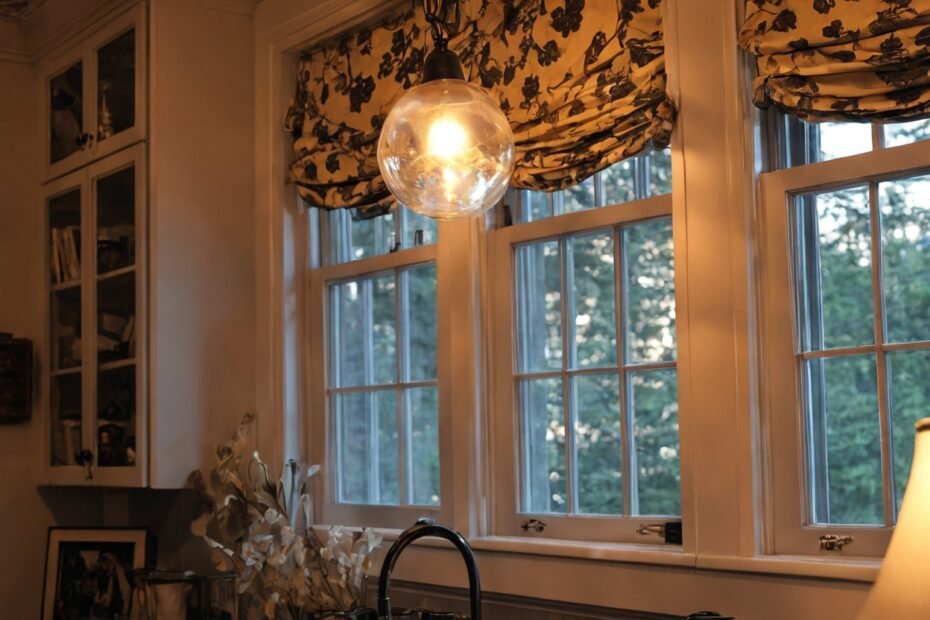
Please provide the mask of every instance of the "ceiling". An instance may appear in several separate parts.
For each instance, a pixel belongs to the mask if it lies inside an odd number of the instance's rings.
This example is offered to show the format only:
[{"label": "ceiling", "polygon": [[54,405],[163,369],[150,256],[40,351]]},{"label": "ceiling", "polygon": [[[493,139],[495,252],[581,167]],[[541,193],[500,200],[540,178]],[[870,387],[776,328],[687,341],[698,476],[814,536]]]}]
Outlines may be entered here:
[{"label": "ceiling", "polygon": [[0,17],[6,17],[19,18],[25,16],[30,4],[36,4],[35,0],[0,0]]}]

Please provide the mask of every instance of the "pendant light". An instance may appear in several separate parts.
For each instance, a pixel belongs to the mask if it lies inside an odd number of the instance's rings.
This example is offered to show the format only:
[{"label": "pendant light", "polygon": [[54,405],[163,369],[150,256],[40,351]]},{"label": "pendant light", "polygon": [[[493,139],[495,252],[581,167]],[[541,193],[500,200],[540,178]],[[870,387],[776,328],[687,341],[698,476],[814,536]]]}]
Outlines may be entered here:
[{"label": "pendant light", "polygon": [[451,220],[483,213],[502,198],[513,170],[515,155],[514,139],[508,120],[494,100],[480,88],[466,81],[461,64],[456,54],[448,49],[448,37],[438,16],[440,0],[423,0],[426,18],[431,27],[434,48],[425,59],[421,83],[407,91],[395,104],[385,120],[379,140],[377,156],[380,171],[389,189],[400,203],[418,213],[438,220]]}]

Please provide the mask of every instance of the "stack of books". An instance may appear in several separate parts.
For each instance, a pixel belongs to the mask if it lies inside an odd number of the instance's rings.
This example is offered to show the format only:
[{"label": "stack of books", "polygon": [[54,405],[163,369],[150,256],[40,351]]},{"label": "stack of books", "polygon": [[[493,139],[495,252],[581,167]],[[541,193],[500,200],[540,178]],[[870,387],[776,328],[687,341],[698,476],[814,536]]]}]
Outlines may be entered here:
[{"label": "stack of books", "polygon": [[99,315],[98,325],[97,346],[100,361],[109,361],[117,359],[132,357],[134,353],[135,315],[131,313],[128,317],[102,311]]},{"label": "stack of books", "polygon": [[55,284],[59,284],[80,279],[80,231],[78,226],[68,226],[61,228],[51,228],[52,239],[51,258],[52,275]]}]

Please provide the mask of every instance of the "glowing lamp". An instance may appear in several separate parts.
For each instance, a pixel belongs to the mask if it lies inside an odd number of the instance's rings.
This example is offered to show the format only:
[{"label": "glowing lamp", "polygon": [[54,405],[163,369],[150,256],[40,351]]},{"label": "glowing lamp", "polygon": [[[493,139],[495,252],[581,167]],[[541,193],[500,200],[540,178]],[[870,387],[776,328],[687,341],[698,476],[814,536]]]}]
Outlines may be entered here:
[{"label": "glowing lamp", "polygon": [[397,101],[385,120],[380,135],[377,155],[380,171],[389,189],[399,202],[416,212],[435,219],[450,220],[480,214],[498,202],[506,191],[513,170],[515,155],[514,138],[507,119],[495,101],[480,88],[466,81],[458,56],[447,47],[448,38],[426,1],[426,15],[433,28],[434,50],[425,58],[422,82],[408,91]]},{"label": "glowing lamp", "polygon": [[917,436],[912,467],[899,518],[890,544],[875,584],[857,620],[917,620],[930,618],[930,417],[917,422]]}]

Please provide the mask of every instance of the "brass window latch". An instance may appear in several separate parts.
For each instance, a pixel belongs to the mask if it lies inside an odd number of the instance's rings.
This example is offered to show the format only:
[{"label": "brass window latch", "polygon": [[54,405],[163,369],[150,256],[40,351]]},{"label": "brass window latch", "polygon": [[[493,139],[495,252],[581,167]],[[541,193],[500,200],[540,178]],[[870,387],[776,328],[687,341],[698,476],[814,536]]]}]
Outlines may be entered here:
[{"label": "brass window latch", "polygon": [[819,537],[819,546],[822,551],[842,551],[844,547],[854,542],[854,536],[849,536],[826,535]]},{"label": "brass window latch", "polygon": [[636,533],[641,536],[649,536],[654,535],[663,539],[666,544],[679,545],[683,545],[683,534],[681,522],[677,521],[671,521],[663,523],[642,524],[636,529]]},{"label": "brass window latch", "polygon": [[533,518],[526,520],[522,521],[521,525],[521,529],[528,532],[528,531],[532,530],[538,533],[540,533],[544,531],[547,525],[545,522]]}]

